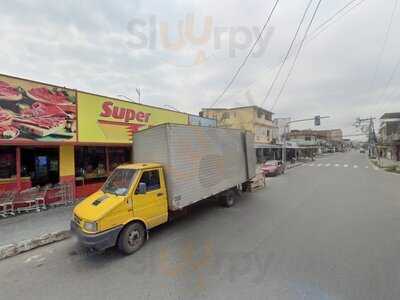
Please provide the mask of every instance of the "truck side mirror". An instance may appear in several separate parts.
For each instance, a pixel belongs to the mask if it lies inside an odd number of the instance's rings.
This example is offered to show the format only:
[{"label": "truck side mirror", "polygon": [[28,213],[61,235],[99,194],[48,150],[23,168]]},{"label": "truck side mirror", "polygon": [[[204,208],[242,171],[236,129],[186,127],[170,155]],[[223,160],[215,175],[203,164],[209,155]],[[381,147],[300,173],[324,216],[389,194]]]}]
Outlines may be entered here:
[{"label": "truck side mirror", "polygon": [[136,194],[146,194],[147,188],[147,187],[146,183],[140,182],[136,191]]}]

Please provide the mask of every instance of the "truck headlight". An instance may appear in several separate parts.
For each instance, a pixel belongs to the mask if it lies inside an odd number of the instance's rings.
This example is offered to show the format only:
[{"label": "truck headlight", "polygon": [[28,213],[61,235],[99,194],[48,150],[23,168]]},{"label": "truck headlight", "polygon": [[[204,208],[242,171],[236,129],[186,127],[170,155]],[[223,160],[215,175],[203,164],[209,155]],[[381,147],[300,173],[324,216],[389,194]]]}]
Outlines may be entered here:
[{"label": "truck headlight", "polygon": [[97,232],[98,228],[98,226],[97,222],[84,222],[83,228],[87,231],[90,232]]}]

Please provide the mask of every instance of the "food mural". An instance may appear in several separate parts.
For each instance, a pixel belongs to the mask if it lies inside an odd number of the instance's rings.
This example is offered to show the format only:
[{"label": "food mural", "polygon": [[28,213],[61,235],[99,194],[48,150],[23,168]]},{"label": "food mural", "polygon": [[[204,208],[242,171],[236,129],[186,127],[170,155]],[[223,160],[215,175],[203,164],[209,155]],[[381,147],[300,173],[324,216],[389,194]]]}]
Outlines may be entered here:
[{"label": "food mural", "polygon": [[0,141],[29,141],[50,142],[54,141],[61,142],[76,142],[76,92],[72,90],[67,89],[15,78],[6,76],[0,75]]}]

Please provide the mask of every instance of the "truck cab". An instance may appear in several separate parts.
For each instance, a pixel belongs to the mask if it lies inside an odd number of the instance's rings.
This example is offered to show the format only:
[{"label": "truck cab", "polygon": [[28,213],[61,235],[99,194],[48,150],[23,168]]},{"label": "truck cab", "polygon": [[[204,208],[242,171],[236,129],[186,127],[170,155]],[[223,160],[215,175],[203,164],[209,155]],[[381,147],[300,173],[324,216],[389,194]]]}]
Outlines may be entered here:
[{"label": "truck cab", "polygon": [[127,254],[133,253],[141,247],[145,241],[148,230],[168,221],[168,201],[163,166],[155,163],[138,163],[120,166],[113,171],[101,189],[83,200],[74,209],[71,224],[71,230],[77,236],[80,243],[87,247],[102,250],[117,245],[120,250]]}]

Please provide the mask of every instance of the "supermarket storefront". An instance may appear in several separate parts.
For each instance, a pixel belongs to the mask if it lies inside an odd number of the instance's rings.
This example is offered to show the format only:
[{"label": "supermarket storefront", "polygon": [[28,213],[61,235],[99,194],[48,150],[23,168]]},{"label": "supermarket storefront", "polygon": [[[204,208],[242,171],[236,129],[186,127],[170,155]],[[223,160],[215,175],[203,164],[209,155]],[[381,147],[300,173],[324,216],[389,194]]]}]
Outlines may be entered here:
[{"label": "supermarket storefront", "polygon": [[33,186],[56,185],[62,183],[71,183],[77,197],[86,196],[99,188],[113,169],[120,164],[131,161],[132,154],[131,143],[134,132],[166,122],[188,124],[187,114],[150,106],[142,105],[111,98],[12,77],[0,75],[0,191],[9,190],[23,190]]}]

